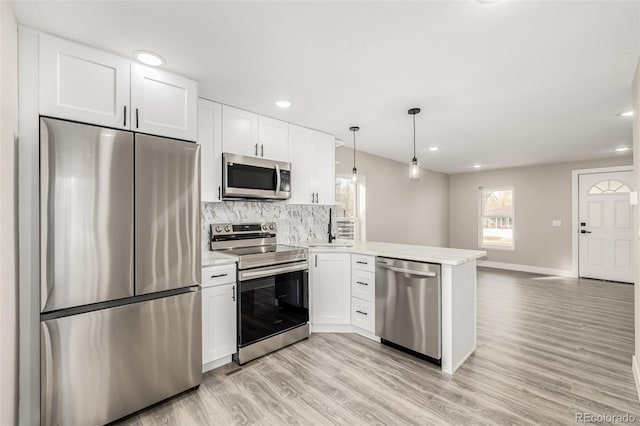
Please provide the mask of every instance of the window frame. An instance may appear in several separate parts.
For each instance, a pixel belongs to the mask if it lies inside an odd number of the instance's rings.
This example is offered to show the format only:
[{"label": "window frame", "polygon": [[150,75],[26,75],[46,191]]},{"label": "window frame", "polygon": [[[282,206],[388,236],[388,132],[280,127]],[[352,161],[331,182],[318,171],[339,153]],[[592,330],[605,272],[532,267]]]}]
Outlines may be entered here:
[{"label": "window frame", "polygon": [[[515,208],[516,204],[515,189],[514,185],[492,185],[490,186],[482,186],[478,187],[478,212],[477,227],[478,247],[484,249],[508,251],[515,251],[516,245],[516,227]],[[508,247],[490,244],[485,243],[483,237],[483,218],[485,217],[483,214],[483,193],[486,191],[512,191],[512,212],[511,216],[512,224],[512,244]]]}]

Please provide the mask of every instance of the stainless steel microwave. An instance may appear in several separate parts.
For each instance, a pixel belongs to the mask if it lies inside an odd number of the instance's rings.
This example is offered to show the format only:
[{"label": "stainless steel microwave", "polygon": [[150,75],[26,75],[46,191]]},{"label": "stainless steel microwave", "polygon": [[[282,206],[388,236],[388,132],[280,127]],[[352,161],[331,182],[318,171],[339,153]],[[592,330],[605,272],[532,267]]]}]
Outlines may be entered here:
[{"label": "stainless steel microwave", "polygon": [[291,163],[227,153],[223,153],[223,176],[222,195],[223,199],[251,199],[284,200],[291,198]]}]

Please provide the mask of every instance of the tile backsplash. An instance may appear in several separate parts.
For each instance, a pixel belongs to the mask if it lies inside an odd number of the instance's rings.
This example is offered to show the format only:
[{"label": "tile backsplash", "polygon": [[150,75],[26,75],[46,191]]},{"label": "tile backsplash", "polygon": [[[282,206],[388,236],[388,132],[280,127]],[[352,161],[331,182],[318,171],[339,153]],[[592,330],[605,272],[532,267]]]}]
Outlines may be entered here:
[{"label": "tile backsplash", "polygon": [[234,201],[225,201],[216,203],[201,203],[202,247],[203,252],[209,250],[209,240],[210,224],[215,223],[273,222],[277,224],[277,237],[278,243],[285,244],[298,242],[323,240],[327,238],[327,228],[329,220],[329,212],[330,206],[310,205],[291,205],[284,202]]}]

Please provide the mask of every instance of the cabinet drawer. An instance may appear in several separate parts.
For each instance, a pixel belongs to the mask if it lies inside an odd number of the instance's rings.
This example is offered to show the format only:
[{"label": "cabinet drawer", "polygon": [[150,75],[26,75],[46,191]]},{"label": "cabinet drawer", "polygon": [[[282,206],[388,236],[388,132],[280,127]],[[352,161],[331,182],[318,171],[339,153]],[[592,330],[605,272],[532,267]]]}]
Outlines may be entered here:
[{"label": "cabinet drawer", "polygon": [[352,272],[352,280],[351,282],[352,296],[368,301],[373,302],[375,301],[375,273],[373,272],[358,270],[354,269]]},{"label": "cabinet drawer", "polygon": [[233,264],[220,266],[206,267],[202,269],[202,287],[209,287],[232,283],[236,283],[236,263]]},{"label": "cabinet drawer", "polygon": [[357,326],[372,333],[375,333],[375,303],[356,298],[352,298],[351,307],[352,307],[351,312],[352,325]]},{"label": "cabinet drawer", "polygon": [[357,255],[352,255],[352,268],[355,269],[364,271],[375,272],[375,256]]}]

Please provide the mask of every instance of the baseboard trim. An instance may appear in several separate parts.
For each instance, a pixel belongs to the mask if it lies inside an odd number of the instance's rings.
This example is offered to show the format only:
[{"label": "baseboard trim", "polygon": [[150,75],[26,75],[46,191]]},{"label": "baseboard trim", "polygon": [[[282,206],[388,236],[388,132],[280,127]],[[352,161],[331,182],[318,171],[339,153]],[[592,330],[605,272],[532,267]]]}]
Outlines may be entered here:
[{"label": "baseboard trim", "polygon": [[638,394],[638,399],[640,402],[640,376],[639,378],[640,369],[637,362],[637,358],[634,354],[632,357],[632,370],[635,381],[636,386],[636,390]]},{"label": "baseboard trim", "polygon": [[203,364],[203,373],[210,371],[214,369],[230,363],[232,362],[232,355],[231,355],[212,361],[208,363]]},{"label": "baseboard trim", "polygon": [[451,376],[457,369],[463,365],[472,354],[476,351],[476,347],[474,346],[458,363],[454,366],[451,373],[450,372]]},{"label": "baseboard trim", "polygon": [[533,273],[547,275],[548,275],[577,278],[576,274],[569,270],[564,270],[558,269],[516,264],[490,261],[478,261],[477,264],[479,266],[491,268]]},{"label": "baseboard trim", "polygon": [[350,324],[310,324],[310,333],[353,333],[377,342],[380,343],[381,339],[374,334],[359,327]]},{"label": "baseboard trim", "polygon": [[356,332],[355,327],[350,324],[310,324],[310,333],[352,333]]}]

